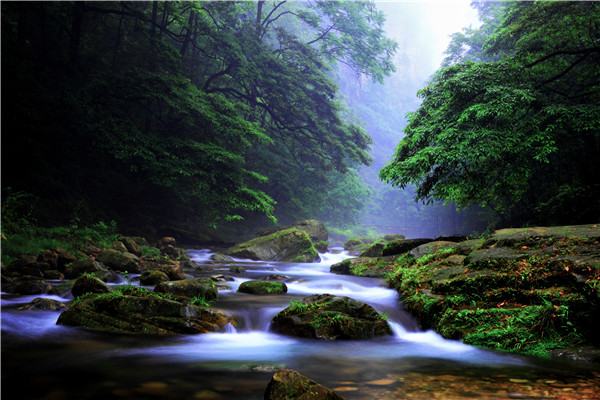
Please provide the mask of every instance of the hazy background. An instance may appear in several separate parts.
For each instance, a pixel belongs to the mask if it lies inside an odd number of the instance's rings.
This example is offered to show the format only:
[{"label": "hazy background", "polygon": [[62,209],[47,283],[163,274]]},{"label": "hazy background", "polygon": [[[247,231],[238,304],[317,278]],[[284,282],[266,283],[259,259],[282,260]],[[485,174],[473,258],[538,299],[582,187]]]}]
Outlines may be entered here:
[{"label": "hazy background", "polygon": [[387,18],[385,28],[388,36],[399,44],[395,58],[396,72],[381,85],[353,75],[351,71],[342,68],[338,80],[347,101],[374,140],[371,154],[374,158],[373,167],[361,169],[360,175],[372,190],[372,194],[361,216],[361,226],[378,229],[381,233],[402,233],[409,237],[431,237],[455,235],[463,235],[485,231],[490,214],[487,210],[473,209],[457,212],[454,205],[443,206],[440,202],[428,205],[415,202],[412,187],[401,190],[379,181],[378,172],[391,158],[398,143],[403,135],[402,131],[406,124],[406,113],[417,109],[421,101],[416,96],[417,90],[423,88],[431,75],[438,69],[444,57],[444,52],[450,41],[450,35],[470,26],[475,27],[480,26],[476,11],[470,7],[470,1],[433,1],[405,2],[384,1],[376,2],[377,8],[385,13]]}]

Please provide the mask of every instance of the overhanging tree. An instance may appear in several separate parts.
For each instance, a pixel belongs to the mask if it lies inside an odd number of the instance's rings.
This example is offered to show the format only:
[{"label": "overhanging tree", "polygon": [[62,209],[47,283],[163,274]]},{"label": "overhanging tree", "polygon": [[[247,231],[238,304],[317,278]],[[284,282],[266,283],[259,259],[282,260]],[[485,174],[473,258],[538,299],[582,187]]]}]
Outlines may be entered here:
[{"label": "overhanging tree", "polygon": [[502,59],[495,62],[463,62],[438,70],[430,85],[419,91],[423,103],[416,112],[410,114],[410,122],[393,158],[380,172],[381,180],[403,187],[411,183],[417,186],[417,198],[450,200],[463,207],[473,204],[493,204],[501,213],[511,209],[513,221],[545,223],[575,222],[598,218],[600,117],[600,44],[600,5],[596,3],[537,2],[512,4],[505,9],[501,25],[487,39],[484,52]]}]

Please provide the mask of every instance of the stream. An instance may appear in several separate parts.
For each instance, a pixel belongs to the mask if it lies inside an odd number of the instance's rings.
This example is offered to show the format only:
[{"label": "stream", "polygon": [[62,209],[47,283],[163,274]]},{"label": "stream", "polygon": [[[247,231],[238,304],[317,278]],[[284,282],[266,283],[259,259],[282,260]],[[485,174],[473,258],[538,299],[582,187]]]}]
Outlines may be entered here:
[{"label": "stream", "polygon": [[[202,268],[185,270],[192,278],[222,274],[233,277],[230,290],[220,290],[218,299],[212,306],[234,314],[239,324],[227,332],[162,338],[128,336],[93,332],[83,329],[55,325],[60,312],[24,311],[16,309],[37,297],[46,297],[65,302],[73,300],[56,296],[16,296],[2,292],[2,399],[58,399],[262,399],[266,387],[277,368],[290,368],[334,390],[347,399],[496,399],[503,398],[600,399],[600,370],[597,365],[574,362],[550,361],[480,349],[444,339],[433,332],[419,330],[417,322],[403,310],[397,293],[379,279],[336,275],[328,272],[331,265],[351,256],[340,250],[321,255],[320,263],[303,264],[241,260],[228,264],[210,262],[210,250],[188,250],[189,255]],[[346,296],[369,303],[380,313],[387,313],[394,335],[366,341],[323,341],[282,336],[268,331],[271,318],[294,301],[310,295],[324,293]],[[242,282],[253,279],[263,279],[272,274],[285,275],[288,291],[285,295],[257,296],[235,292]],[[245,273],[229,272],[232,265],[244,267]]]}]

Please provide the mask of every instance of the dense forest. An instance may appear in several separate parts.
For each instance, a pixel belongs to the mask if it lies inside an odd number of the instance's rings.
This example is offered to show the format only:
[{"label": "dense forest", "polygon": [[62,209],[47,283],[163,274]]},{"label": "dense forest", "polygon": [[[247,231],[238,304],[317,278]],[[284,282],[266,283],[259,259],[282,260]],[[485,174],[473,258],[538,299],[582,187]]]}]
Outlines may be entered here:
[{"label": "dense forest", "polygon": [[257,227],[317,217],[332,227],[348,228],[362,224],[426,225],[434,216],[451,228],[478,229],[513,225],[582,223],[599,219],[600,101],[600,5],[596,2],[474,2],[483,25],[454,34],[443,65],[418,92],[419,102],[409,99],[415,84],[403,70],[411,61],[384,32],[385,15],[371,2],[8,2],[2,4],[2,156],[3,219],[21,214],[42,226],[115,220],[123,233],[211,237],[217,228],[224,233],[256,232]]},{"label": "dense forest", "polygon": [[3,140],[2,152],[10,158],[12,167],[3,169],[4,198],[23,191],[37,198],[35,218],[44,224],[115,219],[125,230],[163,231],[173,228],[181,231],[220,226],[237,219],[257,223],[270,220],[284,223],[315,216],[329,221],[352,222],[364,196],[356,170],[372,161],[367,152],[372,139],[361,127],[344,120],[345,107],[331,73],[339,62],[348,66],[357,74],[381,81],[394,70],[391,60],[396,44],[385,37],[381,28],[385,17],[369,2],[266,3],[262,2],[103,2],[7,3],[2,5]]}]

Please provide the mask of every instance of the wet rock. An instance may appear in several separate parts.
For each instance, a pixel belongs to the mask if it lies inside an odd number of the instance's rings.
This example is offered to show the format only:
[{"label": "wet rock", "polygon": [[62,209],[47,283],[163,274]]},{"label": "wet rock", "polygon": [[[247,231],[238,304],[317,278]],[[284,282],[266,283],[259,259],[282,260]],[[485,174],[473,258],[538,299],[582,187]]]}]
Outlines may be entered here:
[{"label": "wet rock", "polygon": [[158,239],[157,247],[160,248],[166,246],[170,246],[168,245],[175,247],[176,245],[176,239],[173,237],[164,237],[159,240]]},{"label": "wet rock", "polygon": [[349,251],[359,251],[363,250],[367,246],[362,240],[358,239],[348,239],[344,244],[343,249]]},{"label": "wet rock", "polygon": [[263,280],[272,281],[286,281],[291,280],[291,277],[286,275],[274,274],[272,274],[268,276]]},{"label": "wet rock", "polygon": [[48,262],[38,261],[38,257],[25,255],[20,257],[15,260],[7,267],[5,271],[7,275],[12,276],[26,275],[40,278],[43,277],[43,271],[54,269]]},{"label": "wet rock", "polygon": [[382,252],[382,256],[397,255],[405,253],[421,245],[432,242],[434,240],[430,239],[420,238],[422,239],[405,239],[395,240],[387,243],[384,248]]},{"label": "wet rock", "polygon": [[312,262],[319,260],[319,256],[306,232],[292,228],[258,238],[239,244],[228,249],[224,253],[227,255],[239,258],[247,258],[255,260],[272,261],[297,262]]},{"label": "wet rock", "polygon": [[434,254],[442,250],[452,249],[456,248],[456,243],[448,241],[435,241],[424,244],[420,245],[413,249],[409,251],[409,254],[415,258],[421,257],[425,255]]},{"label": "wet rock", "polygon": [[68,296],[71,292],[74,285],[76,281],[76,279],[71,279],[73,280],[68,281],[56,286],[52,287],[48,292],[50,294],[57,295],[63,297],[64,297]]},{"label": "wet rock", "polygon": [[246,268],[242,266],[234,266],[230,268],[229,271],[233,273],[244,273],[246,272]]},{"label": "wet rock", "polygon": [[226,314],[218,310],[196,306],[173,300],[156,297],[126,295],[121,297],[105,296],[90,296],[73,305],[70,310],[63,312],[57,321],[58,325],[79,326],[101,331],[138,335],[152,335],[165,336],[169,335],[214,332],[224,332],[226,325],[235,322]]},{"label": "wet rock", "polygon": [[234,262],[234,259],[226,255],[218,253],[211,255],[210,260],[214,261],[215,262]]},{"label": "wet rock", "polygon": [[405,240],[406,238],[404,235],[400,234],[386,234],[383,239],[386,242],[388,242],[396,240]]},{"label": "wet rock", "polygon": [[71,291],[74,297],[82,296],[87,293],[107,293],[111,291],[108,285],[98,278],[87,275],[84,275],[76,280]]},{"label": "wet rock", "polygon": [[315,249],[320,253],[327,253],[329,250],[328,243],[324,241],[319,241],[314,244]]},{"label": "wet rock", "polygon": [[278,227],[262,229],[258,233],[259,236],[265,236],[270,235],[274,233],[293,228],[306,232],[310,238],[314,242],[327,242],[328,238],[328,232],[325,226],[321,221],[314,219],[310,219],[306,220],[300,220],[293,223],[293,224],[282,227]]},{"label": "wet rock", "polygon": [[65,278],[64,274],[57,270],[48,270],[43,272],[43,275],[45,279],[54,280],[61,280],[65,279]]},{"label": "wet rock", "polygon": [[344,398],[333,391],[304,376],[293,370],[287,369],[283,369],[277,371],[273,376],[266,389],[264,396],[264,400],[344,400]]},{"label": "wet rock", "polygon": [[337,296],[326,294],[309,296],[300,301],[292,302],[289,306],[274,317],[271,323],[271,329],[275,332],[288,335],[332,340],[339,339],[359,340],[392,334],[391,329],[385,318],[377,313],[370,305],[344,296]]},{"label": "wet rock", "polygon": [[188,279],[175,281],[162,282],[155,287],[154,291],[158,293],[167,293],[191,299],[195,297],[202,297],[208,301],[216,299],[218,292],[213,281],[209,278],[196,278],[192,279]]},{"label": "wet rock", "polygon": [[103,263],[109,269],[121,272],[139,273],[141,270],[138,257],[133,254],[120,252],[112,249],[106,249],[97,256],[96,261]]},{"label": "wet rock", "polygon": [[36,280],[19,280],[14,282],[12,287],[8,288],[2,288],[7,291],[18,294],[27,295],[46,294],[52,287],[42,281]]},{"label": "wet rock", "polygon": [[136,238],[130,237],[122,237],[120,240],[121,242],[124,246],[127,252],[131,253],[141,258],[142,254],[141,246],[137,243]]},{"label": "wet rock", "polygon": [[209,277],[215,282],[234,281],[234,278],[220,274],[216,274]]},{"label": "wet rock", "polygon": [[19,308],[19,310],[47,311],[61,311],[66,310],[69,308],[63,303],[55,300],[44,298],[37,298],[29,303]]},{"label": "wet rock", "polygon": [[154,286],[160,284],[161,282],[165,282],[170,280],[169,276],[164,272],[159,269],[155,269],[151,270],[145,271],[141,274],[140,280],[140,284],[146,286]]},{"label": "wet rock", "polygon": [[73,279],[78,277],[85,273],[92,273],[105,272],[108,270],[98,262],[90,259],[84,260],[78,260],[71,263],[65,267],[65,276],[69,279]]},{"label": "wet rock", "polygon": [[120,252],[127,253],[128,251],[124,244],[120,241],[115,241],[112,245],[112,249],[116,250]]},{"label": "wet rock", "polygon": [[359,257],[381,257],[383,254],[383,250],[386,244],[386,242],[380,241],[374,243],[368,247],[359,254]]},{"label": "wet rock", "polygon": [[250,281],[246,281],[241,284],[238,289],[238,292],[252,294],[257,295],[261,295],[280,294],[287,293],[287,286],[284,282],[270,281],[265,281],[254,280]]}]

